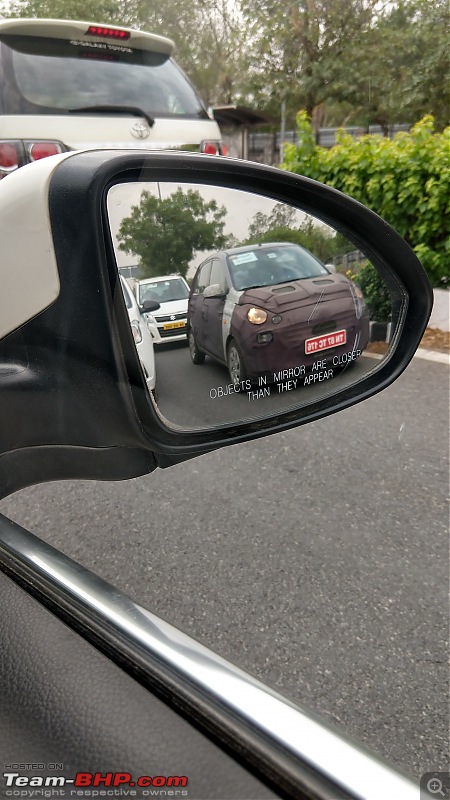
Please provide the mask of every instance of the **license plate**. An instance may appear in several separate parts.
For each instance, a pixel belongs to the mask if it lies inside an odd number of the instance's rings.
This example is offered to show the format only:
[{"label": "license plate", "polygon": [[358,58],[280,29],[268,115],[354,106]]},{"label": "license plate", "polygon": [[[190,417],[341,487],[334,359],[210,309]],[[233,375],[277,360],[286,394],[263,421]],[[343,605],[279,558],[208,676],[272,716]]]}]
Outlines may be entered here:
[{"label": "license plate", "polygon": [[315,337],[305,340],[305,354],[310,354],[346,344],[346,329]]},{"label": "license plate", "polygon": [[184,321],[181,321],[177,322],[173,322],[165,324],[164,323],[163,329],[166,330],[174,329],[178,328],[182,328],[186,326],[186,322]]}]

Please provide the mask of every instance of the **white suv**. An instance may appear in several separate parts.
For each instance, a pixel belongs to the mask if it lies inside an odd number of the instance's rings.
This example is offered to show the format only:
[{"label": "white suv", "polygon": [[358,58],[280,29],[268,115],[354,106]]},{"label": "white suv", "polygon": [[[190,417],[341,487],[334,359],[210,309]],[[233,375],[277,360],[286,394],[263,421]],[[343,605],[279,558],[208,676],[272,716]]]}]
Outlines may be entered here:
[{"label": "white suv", "polygon": [[[187,341],[187,318],[189,291],[189,286],[183,277],[174,274],[141,280],[135,284],[135,292],[140,309],[147,318],[148,327],[153,338],[154,344],[159,344],[183,340]],[[144,303],[153,301],[159,303],[160,308],[148,315],[144,313]]]},{"label": "white suv", "polygon": [[166,38],[137,30],[77,21],[12,18],[0,21],[0,178],[26,163],[64,151],[91,148],[178,149],[198,151],[216,155],[224,153],[217,124],[210,116],[194,88],[172,58],[174,43]]}]

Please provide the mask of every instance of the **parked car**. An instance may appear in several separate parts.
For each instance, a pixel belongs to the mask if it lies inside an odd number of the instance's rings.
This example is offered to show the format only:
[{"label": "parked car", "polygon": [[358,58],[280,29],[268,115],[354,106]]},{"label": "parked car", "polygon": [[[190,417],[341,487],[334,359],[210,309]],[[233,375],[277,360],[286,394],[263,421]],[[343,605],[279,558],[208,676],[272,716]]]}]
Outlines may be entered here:
[{"label": "parked car", "polygon": [[145,377],[147,385],[149,389],[155,391],[156,384],[155,363],[153,344],[153,340],[148,329],[146,321],[141,314],[135,298],[127,282],[123,276],[119,276],[130,321],[131,329]]},{"label": "parked car", "polygon": [[141,280],[135,284],[135,289],[139,306],[143,308],[145,301],[156,301],[160,306],[158,310],[147,317],[149,329],[155,344],[167,343],[186,339],[189,286],[185,279],[179,275],[168,275]]},{"label": "parked car", "polygon": [[223,149],[219,127],[211,117],[194,88],[172,58],[174,43],[169,39],[142,31],[108,25],[68,20],[10,18],[0,22],[0,178],[29,162],[64,151],[96,147],[160,149],[164,148],[197,150],[212,154],[222,154]]},{"label": "parked car", "polygon": [[291,243],[268,243],[244,246],[213,254],[198,267],[190,290],[188,313],[188,338],[191,357],[194,364],[203,363],[206,354],[228,366],[232,383],[236,386],[247,380],[255,381],[261,376],[272,380],[285,370],[311,367],[321,352],[330,358],[344,352],[353,354],[352,359],[358,358],[369,340],[369,317],[361,290],[344,275],[333,273],[304,248]]}]

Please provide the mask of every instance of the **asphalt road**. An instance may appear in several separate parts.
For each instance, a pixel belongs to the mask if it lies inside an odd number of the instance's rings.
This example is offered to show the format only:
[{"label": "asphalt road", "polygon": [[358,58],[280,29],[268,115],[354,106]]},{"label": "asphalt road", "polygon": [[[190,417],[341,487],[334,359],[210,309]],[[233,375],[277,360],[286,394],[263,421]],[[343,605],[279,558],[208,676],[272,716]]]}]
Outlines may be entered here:
[{"label": "asphalt road", "polygon": [[446,768],[448,752],[447,639],[448,625],[447,596],[449,573],[448,538],[448,366],[417,359],[391,388],[356,407],[303,428],[217,452],[152,475],[121,484],[61,482],[24,490],[0,503],[2,511],[115,584],[138,601],[351,734],[394,763],[415,774]]}]

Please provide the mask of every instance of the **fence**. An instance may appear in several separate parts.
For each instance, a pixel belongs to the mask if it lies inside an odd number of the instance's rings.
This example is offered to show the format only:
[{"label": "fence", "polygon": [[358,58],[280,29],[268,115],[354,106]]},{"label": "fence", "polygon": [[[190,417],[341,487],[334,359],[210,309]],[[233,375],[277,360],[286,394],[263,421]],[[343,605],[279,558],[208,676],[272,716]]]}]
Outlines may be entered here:
[{"label": "fence", "polygon": [[348,269],[350,269],[356,264],[366,259],[366,257],[360,250],[356,250],[350,252],[343,255],[334,256],[331,261],[336,268],[339,268],[339,271],[344,272]]},{"label": "fence", "polygon": [[[248,142],[248,156],[250,160],[271,165],[280,163],[280,153],[281,135],[279,131],[273,133],[253,132],[249,133]],[[336,143],[336,134],[339,128],[322,128],[318,131],[317,142],[321,147],[332,148]],[[383,135],[383,129],[378,125],[373,125],[365,129],[356,126],[342,128],[355,139],[368,133],[373,134]],[[389,127],[388,135],[390,139],[397,133],[401,131],[407,132],[411,127],[407,124],[397,124]],[[283,142],[297,144],[297,132],[292,130],[285,133]]]}]

